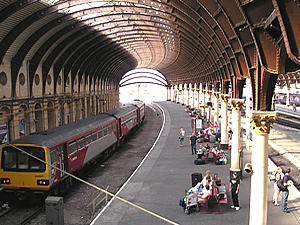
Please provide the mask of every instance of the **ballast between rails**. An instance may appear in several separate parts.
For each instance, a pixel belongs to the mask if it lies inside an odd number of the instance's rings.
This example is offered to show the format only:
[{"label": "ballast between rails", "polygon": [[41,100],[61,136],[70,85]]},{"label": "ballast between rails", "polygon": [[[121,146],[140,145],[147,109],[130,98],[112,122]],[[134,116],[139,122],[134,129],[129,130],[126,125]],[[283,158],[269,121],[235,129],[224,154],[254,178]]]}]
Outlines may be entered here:
[{"label": "ballast between rails", "polygon": [[[102,157],[104,158],[111,154],[130,132],[136,129],[143,121],[145,117],[145,104],[139,100],[133,103],[124,105],[115,109],[80,121],[28,136],[15,141],[11,144],[44,161],[71,174],[76,172],[97,158]],[[70,177],[60,171],[49,166],[27,155],[8,145],[2,145],[0,148],[0,179],[2,191],[14,193],[19,196],[26,195],[31,193],[47,195],[49,191],[53,191],[55,195],[63,189],[67,189],[71,182]]]}]

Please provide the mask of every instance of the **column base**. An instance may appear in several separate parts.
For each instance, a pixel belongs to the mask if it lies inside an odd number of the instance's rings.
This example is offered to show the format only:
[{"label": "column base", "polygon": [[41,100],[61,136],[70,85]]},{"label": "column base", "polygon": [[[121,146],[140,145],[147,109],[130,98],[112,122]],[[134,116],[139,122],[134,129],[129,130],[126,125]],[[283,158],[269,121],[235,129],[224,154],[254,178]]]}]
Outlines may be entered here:
[{"label": "column base", "polygon": [[220,149],[223,150],[228,150],[228,144],[222,144],[221,142],[220,147]]},{"label": "column base", "polygon": [[233,175],[233,172],[235,172],[237,173],[237,177],[240,179],[242,179],[242,170],[230,169],[230,177],[233,177],[232,173]]}]

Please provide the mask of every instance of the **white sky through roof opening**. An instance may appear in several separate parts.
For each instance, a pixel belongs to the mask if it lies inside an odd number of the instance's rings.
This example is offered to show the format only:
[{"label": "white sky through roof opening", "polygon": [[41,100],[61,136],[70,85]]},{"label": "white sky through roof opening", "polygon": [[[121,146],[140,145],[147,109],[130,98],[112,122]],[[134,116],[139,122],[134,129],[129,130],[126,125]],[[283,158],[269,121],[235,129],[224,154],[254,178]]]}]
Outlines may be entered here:
[{"label": "white sky through roof opening", "polygon": [[166,87],[161,85],[167,85],[167,82],[164,76],[159,72],[155,70],[149,69],[137,69],[130,71],[124,75],[122,81],[121,79],[120,84],[125,86],[120,87],[120,102],[125,103],[130,102],[136,99],[142,100],[148,104],[154,101],[165,101],[167,97],[167,91]]}]

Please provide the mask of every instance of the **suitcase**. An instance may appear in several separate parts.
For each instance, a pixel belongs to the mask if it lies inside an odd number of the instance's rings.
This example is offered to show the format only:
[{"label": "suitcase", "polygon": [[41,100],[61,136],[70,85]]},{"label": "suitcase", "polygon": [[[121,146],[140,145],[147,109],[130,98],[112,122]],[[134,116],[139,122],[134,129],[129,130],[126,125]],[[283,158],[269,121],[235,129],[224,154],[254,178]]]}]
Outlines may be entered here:
[{"label": "suitcase", "polygon": [[194,187],[197,183],[202,181],[202,174],[200,173],[194,173],[191,175],[192,183],[192,187]]},{"label": "suitcase", "polygon": [[194,162],[195,165],[201,165],[206,164],[206,159],[195,159]]}]

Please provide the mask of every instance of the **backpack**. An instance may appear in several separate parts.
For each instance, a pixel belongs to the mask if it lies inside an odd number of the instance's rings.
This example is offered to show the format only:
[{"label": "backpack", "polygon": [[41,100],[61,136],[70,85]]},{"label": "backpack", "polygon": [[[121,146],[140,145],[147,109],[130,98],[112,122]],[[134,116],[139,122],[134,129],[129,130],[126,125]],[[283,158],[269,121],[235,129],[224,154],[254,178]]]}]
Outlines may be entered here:
[{"label": "backpack", "polygon": [[280,191],[285,191],[288,189],[286,188],[288,187],[284,186],[283,179],[281,179],[277,181],[277,187],[278,187]]}]

